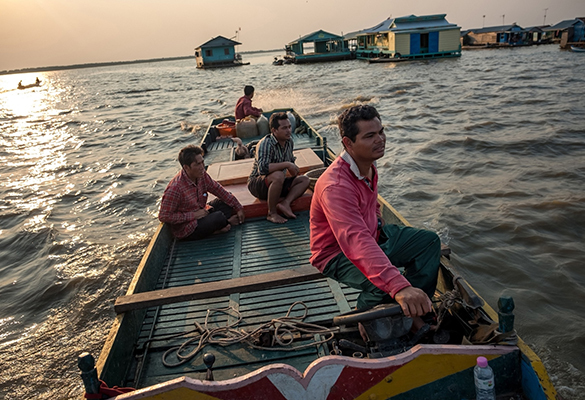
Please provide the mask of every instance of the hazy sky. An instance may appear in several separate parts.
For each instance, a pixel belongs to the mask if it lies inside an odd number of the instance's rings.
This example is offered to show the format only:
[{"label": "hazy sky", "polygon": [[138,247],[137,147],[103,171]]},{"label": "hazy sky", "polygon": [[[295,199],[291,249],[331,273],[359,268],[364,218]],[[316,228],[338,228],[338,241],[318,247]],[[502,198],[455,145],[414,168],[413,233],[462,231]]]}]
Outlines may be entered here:
[{"label": "hazy sky", "polygon": [[303,35],[321,29],[338,34],[345,33],[373,26],[390,16],[423,15],[445,13],[449,22],[457,24],[463,29],[482,27],[485,14],[485,26],[508,24],[515,22],[524,27],[542,24],[546,8],[546,24],[554,24],[562,20],[585,16],[585,0],[496,0],[479,2],[470,0],[287,0],[50,0],[0,0],[0,71],[20,68],[168,57],[192,55],[195,47],[218,35],[233,37],[239,28],[240,51],[283,48],[285,44]]}]

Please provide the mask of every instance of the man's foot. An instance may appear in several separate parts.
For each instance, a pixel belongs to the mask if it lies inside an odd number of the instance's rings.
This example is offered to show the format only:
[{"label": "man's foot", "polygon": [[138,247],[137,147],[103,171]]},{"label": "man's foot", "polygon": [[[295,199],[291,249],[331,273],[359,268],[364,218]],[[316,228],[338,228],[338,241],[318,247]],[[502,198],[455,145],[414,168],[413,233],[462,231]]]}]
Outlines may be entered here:
[{"label": "man's foot", "polygon": [[283,224],[284,223],[288,221],[286,220],[288,219],[284,218],[276,213],[272,214],[268,214],[267,219],[268,221],[279,224]]},{"label": "man's foot", "polygon": [[220,234],[229,232],[231,228],[231,225],[229,224],[225,226],[225,227],[214,232],[214,234]]},{"label": "man's foot", "polygon": [[232,215],[228,220],[229,225],[234,226],[240,225],[239,219],[237,215]]},{"label": "man's foot", "polygon": [[291,205],[284,204],[279,202],[276,206],[277,210],[286,217],[288,218],[295,219],[297,218],[295,214],[293,212],[290,206]]}]

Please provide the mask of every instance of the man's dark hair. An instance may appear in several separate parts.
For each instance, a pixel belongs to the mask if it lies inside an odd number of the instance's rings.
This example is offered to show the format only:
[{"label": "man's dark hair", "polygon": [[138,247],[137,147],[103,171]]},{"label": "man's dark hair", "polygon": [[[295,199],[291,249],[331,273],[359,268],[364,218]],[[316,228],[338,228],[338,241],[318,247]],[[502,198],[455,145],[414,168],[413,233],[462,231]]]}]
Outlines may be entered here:
[{"label": "man's dark hair", "polygon": [[356,105],[358,106],[353,106],[345,110],[338,118],[338,124],[341,137],[347,136],[352,142],[355,142],[356,137],[359,132],[357,125],[357,121],[370,121],[377,117],[381,121],[378,111],[373,106],[367,105]]},{"label": "man's dark hair", "polygon": [[244,94],[247,96],[249,96],[254,93],[255,90],[253,86],[249,85],[246,85],[244,89]]},{"label": "man's dark hair", "polygon": [[188,145],[180,150],[178,157],[178,161],[180,162],[181,166],[187,165],[191,165],[195,160],[196,156],[199,155],[204,156],[204,151],[200,146],[192,145]]},{"label": "man's dark hair", "polygon": [[278,112],[272,114],[269,120],[269,124],[271,131],[274,127],[274,129],[278,130],[280,126],[280,120],[287,120],[289,119],[286,113],[284,112]]}]

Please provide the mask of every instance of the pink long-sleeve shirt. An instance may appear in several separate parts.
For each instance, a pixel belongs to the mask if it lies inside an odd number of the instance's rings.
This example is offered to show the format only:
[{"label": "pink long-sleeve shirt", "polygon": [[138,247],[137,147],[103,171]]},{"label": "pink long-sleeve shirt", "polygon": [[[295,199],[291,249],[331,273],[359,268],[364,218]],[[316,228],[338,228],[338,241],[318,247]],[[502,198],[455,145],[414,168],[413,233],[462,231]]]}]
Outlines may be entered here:
[{"label": "pink long-sleeve shirt", "polygon": [[377,287],[393,297],[399,291],[411,285],[407,280],[389,260],[377,243],[379,232],[377,228],[380,209],[377,200],[377,189],[378,175],[375,166],[373,179],[370,187],[365,178],[360,175],[356,164],[347,152],[343,152],[329,167],[317,181],[310,210],[310,228],[311,264],[322,271],[331,259],[341,252]]}]

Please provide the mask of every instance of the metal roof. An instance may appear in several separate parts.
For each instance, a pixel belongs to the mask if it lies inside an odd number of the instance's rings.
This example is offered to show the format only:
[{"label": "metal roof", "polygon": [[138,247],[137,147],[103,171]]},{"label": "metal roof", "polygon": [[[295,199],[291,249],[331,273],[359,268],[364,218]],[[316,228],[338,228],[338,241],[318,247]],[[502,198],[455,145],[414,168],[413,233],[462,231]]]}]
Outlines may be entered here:
[{"label": "metal roof", "polygon": [[322,30],[317,31],[313,32],[302,37],[289,43],[291,45],[296,43],[307,42],[325,41],[332,40],[340,40],[344,38],[342,36],[327,32]]},{"label": "metal roof", "polygon": [[575,24],[584,23],[579,19],[573,19],[571,20],[565,20],[558,23],[548,28],[542,29],[545,31],[550,31],[563,30],[571,27],[575,25]]},{"label": "metal roof", "polygon": [[514,23],[514,24],[509,25],[495,26],[476,29],[469,29],[468,32],[472,32],[477,34],[480,33],[504,32],[511,31],[514,27],[519,28],[521,31],[523,28]]},{"label": "metal roof", "polygon": [[222,47],[240,45],[242,44],[240,43],[224,37],[222,36],[218,36],[214,38],[213,38],[207,42],[206,42],[198,47],[199,48],[207,48]]}]

